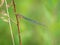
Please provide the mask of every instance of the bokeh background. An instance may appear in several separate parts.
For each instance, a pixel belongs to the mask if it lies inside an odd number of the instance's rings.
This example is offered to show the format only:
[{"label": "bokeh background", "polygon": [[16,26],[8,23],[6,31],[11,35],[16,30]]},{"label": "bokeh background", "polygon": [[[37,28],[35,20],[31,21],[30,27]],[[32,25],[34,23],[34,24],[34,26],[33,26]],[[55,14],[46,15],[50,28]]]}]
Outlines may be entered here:
[{"label": "bokeh background", "polygon": [[[22,18],[18,20],[20,20],[20,27],[21,35],[22,45],[60,45],[60,0],[15,0],[17,13],[20,14],[24,14],[22,15],[37,21],[41,23],[46,25],[47,27],[47,28],[44,26],[30,22]],[[9,27],[9,24],[0,18],[0,45],[12,45],[12,41]],[[15,45],[19,45],[18,33],[16,24],[15,25],[12,21],[11,23],[12,27],[13,31],[12,29],[14,36]],[[10,18],[14,20],[16,22],[16,18],[14,14],[13,7],[14,6],[10,6],[9,8],[9,12]],[[5,11],[6,13],[6,6],[4,2],[4,4],[1,8],[0,6],[0,11]],[[0,17],[4,17],[4,19],[7,19],[7,17],[2,15],[0,12]],[[7,0],[8,4],[10,4],[12,0]],[[1,2],[1,0],[0,0],[0,4]]]}]

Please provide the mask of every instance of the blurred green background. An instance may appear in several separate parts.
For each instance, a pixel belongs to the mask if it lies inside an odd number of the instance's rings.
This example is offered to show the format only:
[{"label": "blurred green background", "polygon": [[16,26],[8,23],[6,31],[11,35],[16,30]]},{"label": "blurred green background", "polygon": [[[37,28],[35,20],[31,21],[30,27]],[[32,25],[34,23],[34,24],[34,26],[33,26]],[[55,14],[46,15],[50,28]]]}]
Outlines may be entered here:
[{"label": "blurred green background", "polygon": [[[46,25],[47,26],[49,27],[47,28],[44,26],[33,23],[30,22],[22,18],[23,19],[19,19],[20,21],[20,29],[21,33],[22,45],[60,45],[60,0],[15,0],[16,5],[17,13],[22,14],[27,17],[37,21]],[[12,45],[12,41],[10,32],[9,25],[6,21],[5,23],[1,18],[0,21],[0,45]],[[19,45],[18,34],[17,28],[16,24],[15,24],[11,22],[13,30],[12,29],[14,36],[15,45]],[[9,12],[10,18],[14,20],[16,23],[16,18],[14,14],[13,7],[14,6],[10,6],[9,8]],[[6,6],[4,2],[4,4],[1,8],[0,6],[0,11],[5,11],[6,13]],[[0,13],[0,17],[4,17],[6,19],[8,18],[6,17],[1,14]],[[10,4],[12,0],[7,0],[8,4]],[[0,0],[0,4],[1,2],[1,0]]]}]

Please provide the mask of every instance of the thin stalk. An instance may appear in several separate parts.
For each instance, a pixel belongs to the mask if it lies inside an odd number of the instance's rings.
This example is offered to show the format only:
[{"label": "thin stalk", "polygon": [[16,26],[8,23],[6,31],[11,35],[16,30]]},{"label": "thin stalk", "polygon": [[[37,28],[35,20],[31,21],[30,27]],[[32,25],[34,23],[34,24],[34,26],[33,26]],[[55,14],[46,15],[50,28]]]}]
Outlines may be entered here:
[{"label": "thin stalk", "polygon": [[6,8],[6,9],[8,16],[8,21],[10,29],[12,41],[12,44],[15,45],[14,38],[13,34],[12,29],[10,18],[8,9],[7,5],[7,1],[5,0]]},{"label": "thin stalk", "polygon": [[[22,45],[21,37],[20,32],[20,26],[19,19],[17,14],[15,14],[17,22],[18,33],[19,41],[19,45]],[[11,1],[13,1],[14,13],[16,13],[16,6],[14,0]]]}]

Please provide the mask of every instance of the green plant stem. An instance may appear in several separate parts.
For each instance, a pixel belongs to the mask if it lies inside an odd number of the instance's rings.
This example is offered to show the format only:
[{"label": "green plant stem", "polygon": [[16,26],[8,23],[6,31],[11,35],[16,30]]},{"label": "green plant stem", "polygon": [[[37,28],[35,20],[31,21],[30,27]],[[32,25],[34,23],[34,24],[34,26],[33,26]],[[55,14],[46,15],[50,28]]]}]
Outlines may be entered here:
[{"label": "green plant stem", "polygon": [[14,36],[13,35],[11,23],[9,13],[7,5],[7,1],[5,0],[6,8],[6,9],[8,16],[8,21],[10,29],[12,41],[13,45],[15,45],[14,40]]}]

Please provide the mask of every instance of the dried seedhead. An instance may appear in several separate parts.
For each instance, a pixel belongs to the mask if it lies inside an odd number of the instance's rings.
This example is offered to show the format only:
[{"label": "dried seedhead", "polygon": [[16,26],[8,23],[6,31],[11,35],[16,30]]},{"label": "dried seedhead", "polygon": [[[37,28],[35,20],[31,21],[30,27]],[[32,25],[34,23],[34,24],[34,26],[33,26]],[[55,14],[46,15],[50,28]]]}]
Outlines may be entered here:
[{"label": "dried seedhead", "polygon": [[4,3],[4,0],[1,0],[0,8],[1,7],[2,7]]}]

